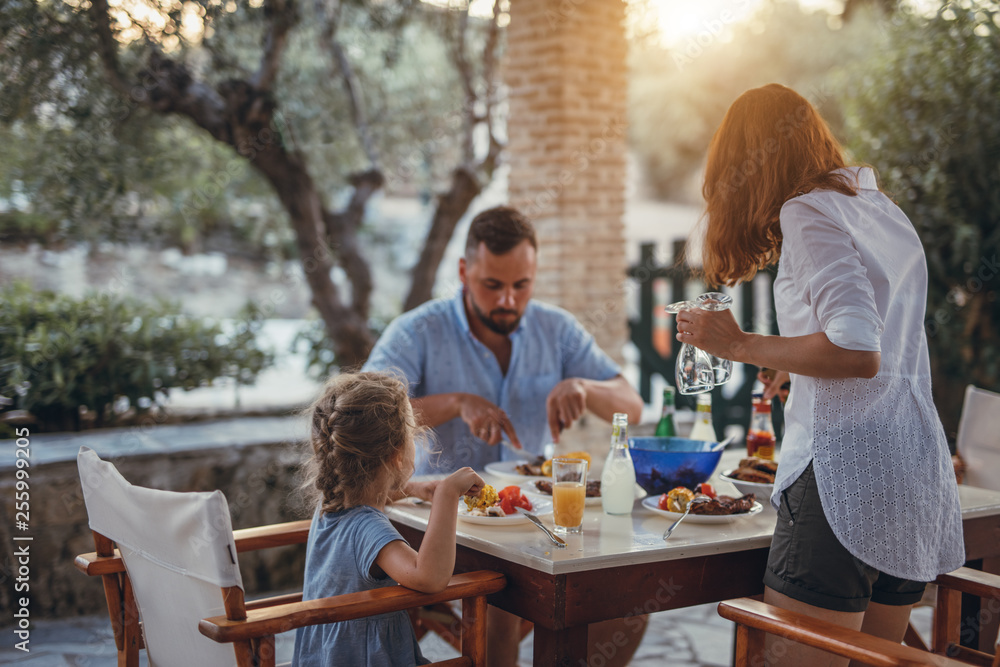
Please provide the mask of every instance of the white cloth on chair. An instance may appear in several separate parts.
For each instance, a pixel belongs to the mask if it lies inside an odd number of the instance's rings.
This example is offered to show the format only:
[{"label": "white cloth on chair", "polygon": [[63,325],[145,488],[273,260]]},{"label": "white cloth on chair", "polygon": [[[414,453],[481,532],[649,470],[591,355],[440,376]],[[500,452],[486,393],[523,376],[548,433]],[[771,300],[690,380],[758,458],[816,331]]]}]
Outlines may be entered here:
[{"label": "white cloth on chair", "polygon": [[221,492],[181,493],[137,487],[125,480],[113,465],[100,459],[92,449],[82,447],[78,455],[78,466],[91,529],[116,542],[130,578],[143,625],[143,635],[151,667],[184,667],[236,664],[233,645],[216,643],[199,633],[199,619],[225,614],[220,588],[242,586],[227,501]]},{"label": "white cloth on chair", "polygon": [[966,465],[965,484],[972,486],[1000,491],[1000,394],[969,385],[966,390],[962,413],[958,430],[956,448]]}]

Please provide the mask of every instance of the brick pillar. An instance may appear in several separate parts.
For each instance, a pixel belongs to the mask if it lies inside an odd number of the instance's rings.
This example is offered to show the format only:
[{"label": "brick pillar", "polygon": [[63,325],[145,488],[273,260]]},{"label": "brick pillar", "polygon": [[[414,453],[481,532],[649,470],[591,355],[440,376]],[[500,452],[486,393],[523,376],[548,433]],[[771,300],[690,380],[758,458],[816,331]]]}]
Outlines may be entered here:
[{"label": "brick pillar", "polygon": [[541,249],[535,297],[570,310],[594,335],[599,345],[617,361],[622,362],[621,347],[627,339],[625,303],[621,287],[625,269],[624,222],[626,159],[626,43],[624,31],[625,3],[621,0],[511,0],[505,81],[509,88],[508,150],[510,203],[527,213],[536,225]]},{"label": "brick pillar", "polygon": [[[624,30],[625,4],[622,0],[511,0],[504,79],[509,88],[508,148],[510,203],[525,212],[535,222],[540,242],[539,269],[535,297],[562,307],[574,314],[595,337],[598,344],[619,363],[628,333],[623,282],[626,268],[624,230],[626,151],[627,48]],[[592,418],[566,434],[564,441],[601,452],[606,451],[609,426]]]}]

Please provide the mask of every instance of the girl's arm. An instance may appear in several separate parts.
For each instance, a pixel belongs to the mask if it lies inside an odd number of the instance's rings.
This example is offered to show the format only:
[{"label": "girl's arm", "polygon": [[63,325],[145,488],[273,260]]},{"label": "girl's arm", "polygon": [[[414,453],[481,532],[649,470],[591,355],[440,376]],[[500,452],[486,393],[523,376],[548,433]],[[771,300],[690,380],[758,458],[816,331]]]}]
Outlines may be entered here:
[{"label": "girl's arm", "polygon": [[695,346],[711,354],[736,361],[784,371],[794,374],[827,379],[848,378],[873,378],[879,372],[881,357],[878,351],[850,350],[837,346],[822,332],[796,337],[768,336],[743,332],[730,311],[709,311],[694,309],[677,314],[678,330],[677,339]]},{"label": "girl's arm", "polygon": [[391,542],[382,548],[374,563],[400,585],[427,593],[438,593],[446,587],[454,571],[457,504],[460,497],[467,494],[477,494],[484,484],[480,476],[466,466],[439,483],[435,491],[428,526],[418,552],[401,540]]}]

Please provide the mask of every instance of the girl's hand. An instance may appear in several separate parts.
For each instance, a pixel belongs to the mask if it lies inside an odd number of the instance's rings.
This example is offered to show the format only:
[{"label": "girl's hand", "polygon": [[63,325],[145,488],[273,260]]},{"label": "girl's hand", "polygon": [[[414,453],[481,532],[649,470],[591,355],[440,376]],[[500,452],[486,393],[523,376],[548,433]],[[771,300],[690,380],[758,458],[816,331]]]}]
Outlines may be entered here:
[{"label": "girl's hand", "polygon": [[438,490],[445,489],[457,498],[466,495],[478,495],[485,485],[484,480],[470,467],[464,467],[449,475],[446,479],[441,482]]},{"label": "girl's hand", "polygon": [[746,339],[749,335],[742,331],[730,310],[720,311],[709,311],[696,308],[679,312],[676,316],[678,332],[676,338],[679,342],[687,343],[718,357],[735,361],[741,361],[741,350]]}]

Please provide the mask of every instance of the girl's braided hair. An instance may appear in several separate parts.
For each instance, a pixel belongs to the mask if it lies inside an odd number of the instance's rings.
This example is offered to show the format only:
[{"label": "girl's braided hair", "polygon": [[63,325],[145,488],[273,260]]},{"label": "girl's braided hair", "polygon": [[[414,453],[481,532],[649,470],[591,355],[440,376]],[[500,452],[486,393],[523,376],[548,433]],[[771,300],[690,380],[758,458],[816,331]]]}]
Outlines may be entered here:
[{"label": "girl's braided hair", "polygon": [[[395,459],[403,454],[418,430],[410,404],[405,383],[393,375],[379,372],[334,375],[326,384],[320,397],[308,410],[311,417],[310,443],[312,454],[304,465],[303,489],[310,497],[310,507],[320,502],[323,513],[335,512],[366,502],[382,504],[406,481],[404,473],[395,464]],[[384,472],[383,480],[384,488],[376,488]]]}]

